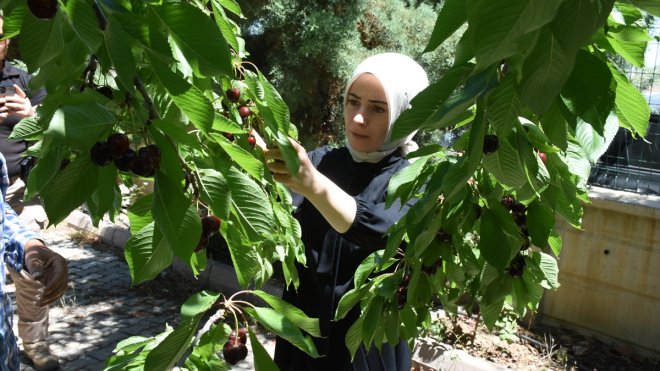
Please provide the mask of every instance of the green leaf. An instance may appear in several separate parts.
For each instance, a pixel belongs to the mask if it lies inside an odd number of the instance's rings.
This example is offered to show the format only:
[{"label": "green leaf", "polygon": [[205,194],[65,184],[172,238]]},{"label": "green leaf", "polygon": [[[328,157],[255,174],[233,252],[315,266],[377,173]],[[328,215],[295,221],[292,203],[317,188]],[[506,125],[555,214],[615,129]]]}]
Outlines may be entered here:
[{"label": "green leaf", "polygon": [[464,64],[455,66],[448,70],[439,81],[430,85],[411,100],[411,109],[404,110],[394,123],[391,134],[392,140],[403,138],[407,136],[414,131],[423,127],[427,127],[428,119],[441,109],[444,102],[454,90],[458,84],[465,80],[474,67],[472,64]]},{"label": "green leaf", "polygon": [[48,128],[43,135],[52,135],[64,144],[86,151],[110,129],[114,123],[115,119],[113,114],[106,107],[94,102],[88,102],[75,105],[66,105],[59,108],[53,115]]},{"label": "green leaf", "polygon": [[134,80],[136,76],[136,64],[135,57],[131,49],[131,44],[132,38],[118,23],[110,21],[107,29],[105,33],[107,52],[117,72],[117,77],[116,81],[120,84],[122,88],[131,93],[135,93]]},{"label": "green leaf", "polygon": [[642,29],[637,27],[630,27],[624,26],[619,30],[614,32],[610,32],[605,36],[609,42],[614,51],[636,67],[643,68],[645,59],[645,52],[647,48],[647,42],[651,40],[646,29]]},{"label": "green leaf", "polygon": [[546,134],[551,143],[563,150],[566,150],[567,146],[567,122],[563,115],[560,106],[564,104],[560,102],[562,98],[558,97],[544,114],[541,118],[541,125],[545,134]]},{"label": "green leaf", "polygon": [[90,213],[94,220],[99,220],[107,213],[112,214],[115,209],[115,206],[119,206],[121,202],[121,193],[116,181],[117,177],[117,172],[115,166],[104,166],[99,169],[98,176],[97,187],[91,197],[96,205],[96,209]]},{"label": "green leaf", "polygon": [[183,304],[181,308],[181,315],[183,319],[188,319],[198,315],[203,314],[210,309],[217,301],[221,294],[214,293],[208,290],[204,290],[194,294],[186,300]]},{"label": "green leaf", "polygon": [[318,358],[320,356],[317,351],[313,341],[310,337],[304,335],[297,326],[282,314],[270,308],[250,307],[245,307],[244,310],[267,329],[273,332],[282,338],[314,358]]},{"label": "green leaf", "polygon": [[318,318],[309,318],[304,312],[292,305],[279,298],[259,290],[252,291],[252,293],[258,296],[269,304],[274,310],[283,315],[294,324],[301,329],[307,332],[314,337],[321,337],[319,322]]},{"label": "green leaf", "polygon": [[209,135],[216,140],[215,141],[219,143],[224,151],[231,157],[231,159],[255,179],[260,180],[264,178],[264,165],[261,161],[254,157],[254,155],[241,147],[225,138],[224,136],[213,133]]},{"label": "green leaf", "polygon": [[518,122],[518,117],[522,109],[521,103],[516,91],[514,78],[507,78],[488,96],[488,117],[494,128],[496,134],[501,138],[505,138],[516,125]]},{"label": "green leaf", "polygon": [[223,133],[227,133],[240,134],[245,133],[245,130],[235,122],[227,118],[220,114],[216,114],[212,125],[212,129],[219,132]]},{"label": "green leaf", "polygon": [[216,25],[217,25],[226,41],[233,50],[238,51],[240,50],[239,43],[237,37],[237,27],[233,23],[227,16],[222,8],[217,5],[217,1],[211,1],[212,6],[212,10]]},{"label": "green leaf", "polygon": [[201,200],[210,207],[214,215],[218,216],[222,220],[228,220],[231,208],[231,192],[227,181],[221,173],[212,169],[201,169],[199,188]]},{"label": "green leaf", "polygon": [[155,145],[157,145],[160,150],[161,158],[159,169],[161,171],[171,180],[176,183],[183,183],[185,179],[184,171],[181,162],[182,161],[177,150],[176,146],[169,137],[166,136],[154,127],[154,125],[149,125],[148,132]]},{"label": "green leaf", "polygon": [[350,290],[343,295],[338,303],[334,318],[335,322],[336,321],[343,319],[350,311],[356,305],[363,299],[369,290],[371,286],[369,283],[368,285],[357,287]]},{"label": "green leaf", "polygon": [[530,236],[534,245],[541,247],[547,246],[549,237],[555,222],[554,212],[550,209],[537,202],[532,202],[527,209],[527,218],[528,222],[527,225]]},{"label": "green leaf", "polygon": [[562,241],[561,236],[557,233],[555,229],[553,229],[550,234],[548,241],[550,247],[555,256],[559,256],[560,253],[562,248]]},{"label": "green leaf", "polygon": [[[258,75],[257,75],[259,86],[263,94],[263,99],[257,100],[260,112],[260,113],[264,114],[264,119],[271,130],[280,132],[288,135],[290,123],[290,114],[286,103],[275,88],[259,70]],[[271,114],[265,114],[267,112],[262,112],[264,107]]]},{"label": "green leaf", "polygon": [[542,115],[556,99],[570,74],[574,63],[575,54],[570,52],[565,51],[553,34],[547,27],[541,31],[537,44],[525,60],[523,67],[523,79],[521,83],[521,90],[520,95],[523,102],[535,111],[538,116]]},{"label": "green leaf", "polygon": [[159,6],[152,6],[148,9],[154,12],[172,37],[191,66],[198,75],[211,76],[222,74],[227,75],[233,75],[233,71],[230,50],[218,27],[199,9],[186,3],[165,3]]},{"label": "green leaf", "polygon": [[448,0],[444,2],[436,20],[435,25],[430,38],[423,52],[424,53],[430,52],[434,50],[439,46],[463,24],[466,22],[467,18],[466,8],[467,4],[464,0]]},{"label": "green leaf", "polygon": [[263,235],[269,234],[272,230],[273,226],[273,212],[268,197],[264,192],[254,181],[244,174],[233,167],[232,167],[224,174],[231,191],[232,211],[253,241],[257,241],[261,240]]},{"label": "green leaf", "polygon": [[545,253],[541,252],[534,252],[534,259],[540,259],[539,266],[540,269],[543,273],[548,283],[551,288],[555,289],[559,287],[558,274],[559,272],[557,262],[553,257]]},{"label": "green leaf", "polygon": [[650,108],[648,103],[641,93],[630,82],[624,75],[617,70],[615,66],[609,65],[616,83],[615,110],[618,118],[620,126],[628,129],[636,135],[643,137],[646,135],[650,114]]},{"label": "green leaf", "polygon": [[67,18],[71,25],[77,36],[81,38],[87,47],[89,53],[94,54],[101,44],[102,42],[102,37],[97,18],[89,1],[85,0],[73,0],[67,2],[66,9],[68,16]]},{"label": "green leaf", "polygon": [[222,7],[228,10],[238,16],[239,16],[243,17],[241,9],[238,3],[234,0],[218,0],[218,1]]},{"label": "green leaf", "polygon": [[35,117],[28,117],[23,119],[17,124],[13,128],[7,140],[34,140],[48,127],[44,123],[40,121]]},{"label": "green leaf", "polygon": [[636,6],[657,17],[660,17],[660,4],[655,0],[628,0]]},{"label": "green leaf", "polygon": [[468,1],[467,12],[468,21],[474,32],[472,35],[478,70],[480,70],[513,55],[527,45],[520,45],[522,36],[538,29],[552,21],[561,1],[531,0],[510,0],[504,1],[472,0]]},{"label": "green leaf", "polygon": [[563,1],[551,25],[553,35],[556,40],[560,44],[567,55],[572,55],[580,48],[589,42],[594,34],[602,27],[612,10],[615,0],[609,0],[592,1],[588,0],[578,0],[576,1]]},{"label": "green leaf", "polygon": [[502,183],[510,187],[521,187],[527,182],[522,160],[518,151],[509,141],[509,138],[499,139],[499,146],[496,152],[483,156],[483,164],[484,168]]},{"label": "green leaf", "polygon": [[[195,345],[191,353],[186,360],[184,365],[188,370],[221,371],[225,371],[229,370],[230,365],[220,358],[219,351],[228,339],[231,330],[227,324],[222,323],[217,325],[211,325],[210,329],[199,338],[199,342]],[[252,346],[256,358],[256,352],[254,342]]]},{"label": "green leaf", "polygon": [[417,180],[421,173],[426,168],[426,164],[432,156],[425,156],[418,159],[394,174],[389,181],[386,196],[386,207],[390,207],[397,198],[404,200],[411,196],[409,193],[410,187],[406,186]]},{"label": "green leaf", "polygon": [[151,213],[151,209],[153,202],[154,193],[148,193],[135,201],[128,209],[129,224],[131,229],[131,233],[134,234],[136,233],[154,220]]},{"label": "green leaf", "polygon": [[178,362],[190,346],[202,315],[198,315],[192,318],[183,319],[176,329],[172,332],[148,354],[145,363],[145,370],[171,370]]},{"label": "green leaf", "polygon": [[479,235],[480,237],[478,247],[486,261],[499,270],[503,270],[509,262],[511,256],[512,248],[508,241],[503,238],[503,229],[494,213],[487,209],[483,209],[481,218]]},{"label": "green leaf", "polygon": [[363,317],[359,317],[351,326],[348,331],[345,340],[346,347],[348,348],[351,357],[351,361],[354,359],[356,351],[362,342],[362,327]]},{"label": "green leaf", "polygon": [[20,35],[21,39],[20,48],[21,57],[28,67],[28,71],[35,71],[58,55],[64,48],[64,41],[62,31],[62,17],[59,13],[52,21],[45,21],[36,19],[29,11],[23,20]]},{"label": "green leaf", "polygon": [[133,285],[152,279],[158,275],[161,271],[172,264],[173,258],[173,252],[164,240],[161,234],[154,229],[154,222],[147,225],[138,232],[132,235],[127,242],[125,248],[125,256],[128,264],[132,279]]},{"label": "green leaf", "polygon": [[215,115],[212,104],[204,94],[196,87],[188,82],[179,74],[171,71],[166,65],[150,54],[149,57],[153,71],[174,102],[189,119],[197,129],[206,134],[212,127]]},{"label": "green leaf", "polygon": [[4,25],[3,23],[4,38],[12,38],[19,34],[23,22],[28,14],[29,10],[25,3],[18,2],[14,8],[10,9],[5,8],[5,1],[0,6],[3,10],[4,14]]},{"label": "green leaf", "polygon": [[268,352],[261,343],[259,339],[255,335],[252,330],[249,330],[249,334],[250,342],[252,349],[254,364],[255,371],[279,371],[279,369],[270,356]]},{"label": "green leaf", "polygon": [[297,152],[294,148],[292,144],[288,135],[283,135],[281,131],[275,137],[277,142],[277,146],[280,150],[283,158],[288,169],[292,174],[298,174],[300,167],[300,158]]},{"label": "green leaf", "polygon": [[55,176],[59,171],[62,158],[62,145],[57,145],[52,147],[47,153],[39,158],[36,165],[29,174],[27,184],[27,189],[24,197],[27,199],[31,199],[39,193]]},{"label": "green leaf", "polygon": [[397,309],[393,307],[388,314],[385,320],[385,330],[387,341],[391,346],[395,346],[399,343],[400,339],[399,329],[400,325],[399,314]]},{"label": "green leaf", "polygon": [[99,169],[97,165],[92,164],[89,156],[81,156],[73,161],[63,170],[57,173],[53,179],[44,187],[40,191],[40,195],[43,201],[45,210],[48,216],[49,224],[57,224],[63,220],[75,209],[91,196],[97,186]]},{"label": "green leaf", "polygon": [[[538,310],[538,305],[544,293],[544,289],[528,270],[523,271],[522,280],[527,290],[528,300],[528,307],[534,310]],[[516,280],[517,283],[520,280]]]},{"label": "green leaf", "polygon": [[227,242],[238,280],[240,286],[245,288],[250,283],[254,281],[256,276],[259,274],[262,267],[256,250],[253,243],[245,239],[240,226],[234,219],[221,224],[221,231],[223,236]]},{"label": "green leaf", "polygon": [[188,197],[183,194],[182,190],[160,171],[156,175],[156,179],[154,191],[154,202],[152,208],[153,217],[157,227],[162,233],[168,245],[172,247],[176,255],[184,262],[189,264],[193,270],[193,274],[198,275],[198,268],[196,265],[196,257],[193,251],[197,245],[202,232],[200,219],[193,205]]},{"label": "green leaf", "polygon": [[480,307],[484,323],[491,332],[500,315],[506,295],[509,295],[513,289],[513,278],[507,275],[499,276],[499,277],[488,285],[484,294]]},{"label": "green leaf", "polygon": [[363,342],[368,350],[374,339],[374,335],[378,330],[378,326],[383,324],[382,310],[384,302],[384,298],[381,296],[375,296],[369,303],[366,309],[361,316],[362,320],[362,336]]},{"label": "green leaf", "polygon": [[572,103],[574,112],[580,117],[594,126],[598,132],[602,133],[602,129],[608,116],[612,110],[614,103],[614,94],[612,82],[613,78],[606,62],[590,53],[581,49],[577,55],[573,70],[562,91],[562,95],[570,99]]}]

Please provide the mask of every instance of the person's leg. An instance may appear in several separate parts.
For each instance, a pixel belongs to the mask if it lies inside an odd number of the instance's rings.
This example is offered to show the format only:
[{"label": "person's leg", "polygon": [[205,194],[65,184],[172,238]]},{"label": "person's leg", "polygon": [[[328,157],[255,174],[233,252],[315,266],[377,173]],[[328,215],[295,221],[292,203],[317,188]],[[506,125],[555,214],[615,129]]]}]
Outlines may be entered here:
[{"label": "person's leg", "polygon": [[[48,306],[40,307],[36,304],[43,288],[41,283],[32,279],[26,271],[16,272],[9,268],[8,270],[16,288],[16,300],[18,319],[18,334],[22,341],[24,351],[26,356],[32,360],[37,370],[49,370],[57,368],[59,364],[58,358],[51,353],[47,340],[48,333],[49,313]],[[7,192],[7,201],[26,225],[36,231],[40,230],[45,221],[45,212],[38,201],[24,202],[23,197],[25,186],[21,179],[16,179],[10,186]]]},{"label": "person's leg", "polygon": [[32,279],[27,271],[16,272],[12,268],[8,267],[9,272],[16,289],[16,299],[18,320],[18,335],[22,339],[23,347],[26,356],[32,360],[37,370],[49,370],[56,369],[59,365],[59,359],[51,353],[47,341],[49,316],[48,315],[48,306],[44,307],[38,307],[37,302],[43,292],[44,286],[41,282]]}]

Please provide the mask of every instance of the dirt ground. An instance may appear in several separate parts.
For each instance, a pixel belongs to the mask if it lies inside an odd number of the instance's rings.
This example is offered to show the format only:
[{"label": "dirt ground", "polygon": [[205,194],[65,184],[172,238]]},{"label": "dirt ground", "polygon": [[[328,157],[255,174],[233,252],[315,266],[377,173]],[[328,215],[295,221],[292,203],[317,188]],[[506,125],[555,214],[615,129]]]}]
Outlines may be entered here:
[{"label": "dirt ground", "polygon": [[460,316],[454,323],[445,319],[444,342],[463,350],[476,357],[485,359],[513,370],[553,370],[600,371],[604,370],[629,371],[651,371],[660,370],[660,357],[654,359],[640,355],[630,347],[601,340],[593,336],[588,336],[569,329],[537,325],[533,328],[527,329],[519,325],[515,329],[517,340],[509,341],[502,340],[496,333],[489,333],[484,324],[478,323],[475,337],[475,317]]}]

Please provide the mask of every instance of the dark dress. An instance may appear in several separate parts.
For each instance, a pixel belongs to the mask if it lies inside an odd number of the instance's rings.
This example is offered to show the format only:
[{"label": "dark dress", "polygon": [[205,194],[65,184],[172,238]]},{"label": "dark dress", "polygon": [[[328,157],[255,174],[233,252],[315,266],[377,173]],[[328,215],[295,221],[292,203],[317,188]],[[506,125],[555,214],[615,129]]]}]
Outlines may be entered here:
[{"label": "dark dress", "polygon": [[335,231],[311,203],[299,195],[294,194],[294,204],[298,206],[295,215],[302,227],[302,239],[306,249],[307,267],[298,266],[300,275],[300,285],[297,293],[291,288],[285,291],[283,298],[302,310],[310,317],[319,318],[322,338],[313,338],[321,358],[313,359],[288,342],[278,339],[275,351],[275,361],[282,371],[360,370],[409,371],[411,367],[411,354],[405,343],[401,342],[393,348],[384,343],[380,352],[374,347],[368,353],[359,348],[352,364],[345,343],[345,334],[360,314],[359,304],[341,321],[332,321],[339,299],[353,287],[354,272],[360,263],[372,252],[385,247],[386,241],[383,237],[389,227],[404,215],[411,205],[401,206],[398,202],[386,210],[385,200],[388,181],[397,171],[410,163],[396,151],[377,163],[359,163],[354,161],[346,148],[322,147],[308,154],[316,168],[357,201],[357,211],[354,223],[347,232],[341,234]]}]

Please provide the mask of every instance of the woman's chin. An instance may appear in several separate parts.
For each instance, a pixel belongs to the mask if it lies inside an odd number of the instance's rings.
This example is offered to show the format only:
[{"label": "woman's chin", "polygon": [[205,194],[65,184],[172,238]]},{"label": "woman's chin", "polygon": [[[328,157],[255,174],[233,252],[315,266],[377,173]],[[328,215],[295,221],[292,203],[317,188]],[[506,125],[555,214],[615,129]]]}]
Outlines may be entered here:
[{"label": "woman's chin", "polygon": [[349,141],[353,150],[364,153],[368,153],[373,152],[377,150],[367,138],[353,137],[349,137]]}]

